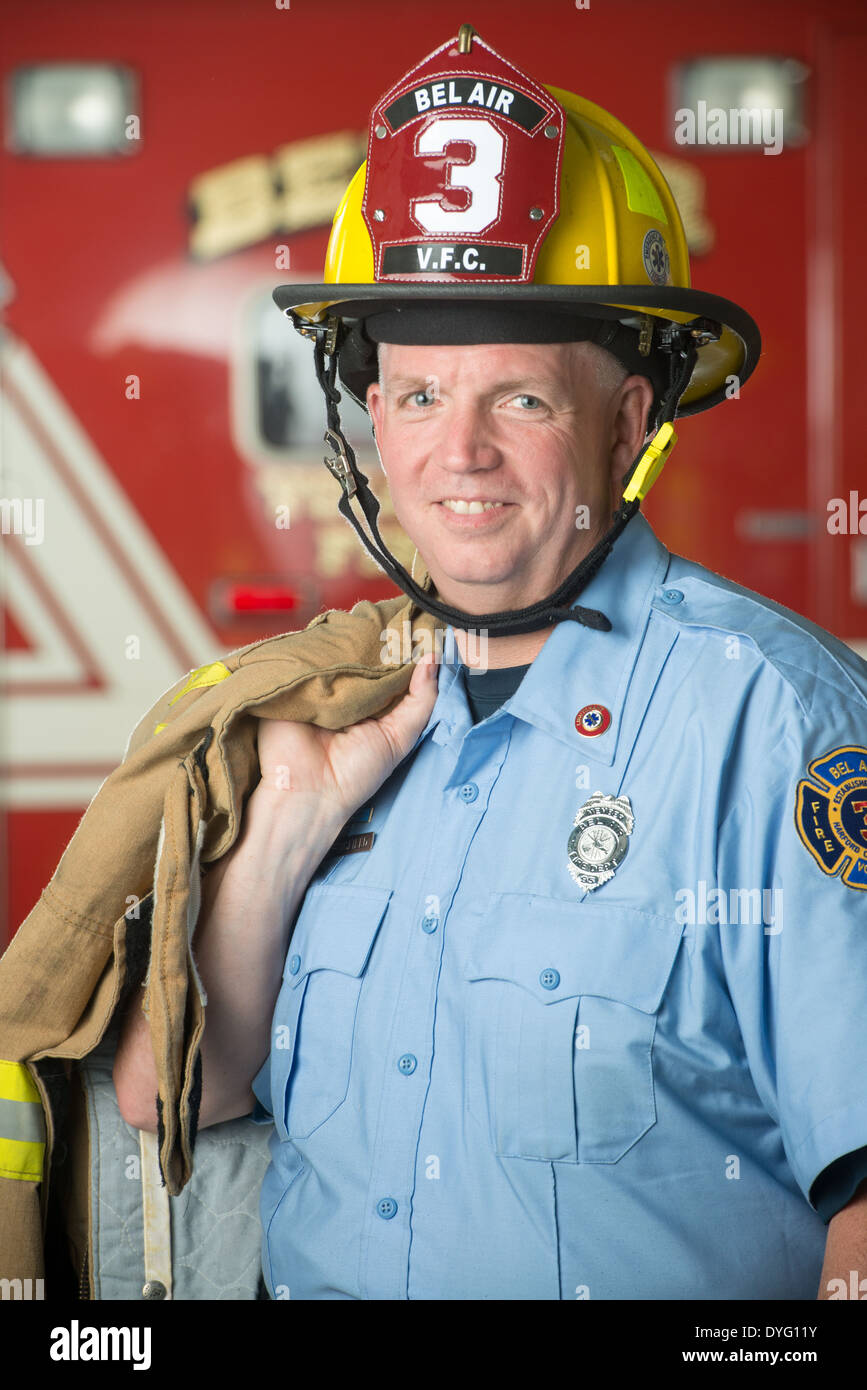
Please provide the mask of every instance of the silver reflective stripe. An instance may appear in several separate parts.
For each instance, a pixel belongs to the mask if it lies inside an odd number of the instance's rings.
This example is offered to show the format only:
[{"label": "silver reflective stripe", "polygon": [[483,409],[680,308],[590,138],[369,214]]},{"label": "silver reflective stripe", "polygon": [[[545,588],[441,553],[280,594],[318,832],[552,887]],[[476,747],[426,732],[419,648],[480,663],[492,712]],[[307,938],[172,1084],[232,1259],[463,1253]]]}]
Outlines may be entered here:
[{"label": "silver reflective stripe", "polygon": [[0,1099],[0,1137],[20,1141],[41,1143],[45,1141],[44,1115],[41,1104],[27,1101]]},{"label": "silver reflective stripe", "polygon": [[141,1180],[143,1207],[145,1287],[163,1285],[166,1300],[172,1298],[171,1210],[168,1190],[163,1184],[159,1164],[159,1148],[157,1135],[141,1130],[140,1134]]}]

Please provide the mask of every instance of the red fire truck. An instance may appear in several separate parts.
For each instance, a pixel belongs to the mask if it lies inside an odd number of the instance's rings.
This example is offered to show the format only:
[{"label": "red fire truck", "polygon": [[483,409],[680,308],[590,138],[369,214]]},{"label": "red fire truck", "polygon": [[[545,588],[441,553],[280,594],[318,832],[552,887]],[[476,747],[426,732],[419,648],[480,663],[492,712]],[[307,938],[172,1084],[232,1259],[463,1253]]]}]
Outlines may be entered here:
[{"label": "red fire truck", "polygon": [[[122,756],[128,733],[154,699],[187,670],[260,636],[305,625],[317,610],[394,593],[335,510],[339,486],[322,466],[324,415],[309,350],[270,301],[274,284],[320,278],[332,211],[363,156],[368,109],[396,76],[466,21],[541,80],[583,94],[620,117],[656,155],[682,209],[692,253],[694,284],[744,303],[763,329],[764,355],[753,381],[717,411],[679,425],[681,444],[646,510],[667,545],[805,614],[867,653],[867,393],[857,380],[858,337],[867,318],[862,238],[867,202],[861,171],[867,128],[861,83],[867,60],[867,14],[859,0],[743,0],[701,8],[682,0],[563,0],[444,2],[423,13],[396,0],[155,1],[122,7],[105,0],[12,0],[3,7],[2,273],[0,538],[3,560],[0,748],[6,889],[0,901],[0,946],[32,906],[92,794]],[[349,406],[343,415],[366,473],[380,475],[366,416]],[[759,125],[721,136],[714,115],[756,108],[779,116],[779,131]],[[405,561],[412,555],[392,518],[383,532]]]}]

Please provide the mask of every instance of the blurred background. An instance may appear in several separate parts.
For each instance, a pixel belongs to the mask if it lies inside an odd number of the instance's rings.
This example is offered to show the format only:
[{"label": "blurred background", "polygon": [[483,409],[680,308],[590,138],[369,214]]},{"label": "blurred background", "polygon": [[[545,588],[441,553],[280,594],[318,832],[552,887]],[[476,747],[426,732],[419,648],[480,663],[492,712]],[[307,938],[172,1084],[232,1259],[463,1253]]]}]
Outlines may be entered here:
[{"label": "blurred background", "polygon": [[[864,265],[867,11],[859,0],[735,0],[709,7],[677,0],[442,1],[427,9],[392,0],[114,0],[4,0],[0,13],[2,112],[0,267],[0,584],[0,761],[2,765],[0,947],[34,904],[95,790],[122,757],[129,733],[153,701],[183,673],[243,643],[305,625],[318,610],[394,594],[336,511],[338,485],[322,465],[324,416],[310,351],[270,301],[276,283],[320,280],[332,212],[364,154],[369,109],[402,73],[467,23],[541,82],[575,91],[619,116],[657,157],[686,221],[695,287],[732,297],[756,317],[764,339],[762,361],[740,397],[678,426],[680,445],[645,510],[666,545],[806,615],[867,655],[867,388],[860,377],[858,339],[867,319]],[[784,145],[678,143],[678,109],[762,107],[784,111]],[[343,420],[374,483],[380,476],[365,415],[347,406]],[[393,520],[382,531],[399,547]]]}]

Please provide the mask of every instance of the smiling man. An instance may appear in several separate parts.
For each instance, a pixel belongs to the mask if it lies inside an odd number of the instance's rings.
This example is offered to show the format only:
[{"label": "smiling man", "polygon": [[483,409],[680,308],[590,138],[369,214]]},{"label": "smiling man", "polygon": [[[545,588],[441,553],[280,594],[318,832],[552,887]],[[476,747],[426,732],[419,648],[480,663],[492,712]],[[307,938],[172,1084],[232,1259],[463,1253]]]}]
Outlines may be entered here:
[{"label": "smiling man", "polygon": [[[260,781],[248,800],[238,844],[207,873],[193,949],[208,996],[200,1125],[250,1113],[275,1127],[261,1201],[264,1274],[272,1297],[297,1299],[802,1299],[828,1295],[865,1261],[867,1007],[867,671],[853,652],[803,619],[664,548],[638,510],[672,443],[672,419],[722,402],[729,374],[747,379],[759,354],[756,325],[737,305],[690,289],[683,229],[665,182],[635,137],[599,107],[533,81],[464,29],[396,84],[372,112],[369,157],[337,212],[324,285],[282,287],[274,296],[313,345],[344,514],[389,575],[452,635],[443,663],[419,662],[406,695],[388,714],[336,731],[265,718],[259,732]],[[419,583],[381,546],[373,498],[339,425],[337,367],[345,387],[367,405],[397,515],[428,571]],[[131,1012],[114,1068],[119,1099],[129,1122],[153,1129],[155,1078],[141,1013]],[[486,672],[468,666],[467,632],[486,637]],[[492,110],[484,94],[510,93]]]},{"label": "smiling man", "polygon": [[[472,613],[517,607],[549,594],[603,536],[620,499],[623,478],[642,444],[654,390],[646,376],[630,376],[608,353],[585,342],[513,345],[399,347],[383,342],[379,349],[380,381],[368,387],[367,401],[396,513],[407,534],[420,542],[436,591]],[[524,647],[538,650],[548,633],[541,631]]]}]

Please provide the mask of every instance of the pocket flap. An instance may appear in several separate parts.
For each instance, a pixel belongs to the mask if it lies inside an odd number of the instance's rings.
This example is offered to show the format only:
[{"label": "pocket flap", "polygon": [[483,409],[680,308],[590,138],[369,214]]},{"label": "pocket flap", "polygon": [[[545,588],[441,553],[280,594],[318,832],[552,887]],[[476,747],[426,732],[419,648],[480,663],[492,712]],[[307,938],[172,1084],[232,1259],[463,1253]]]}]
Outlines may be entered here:
[{"label": "pocket flap", "polygon": [[376,935],[392,895],[392,890],[354,885],[338,885],[320,884],[308,891],[288,947],[283,979],[295,989],[313,971],[320,969],[334,970],[352,976],[360,975],[365,966]]},{"label": "pocket flap", "polygon": [[550,1004],[575,995],[597,995],[623,1002],[650,1014],[659,1007],[683,933],[683,926],[670,919],[622,906],[609,906],[604,903],[569,902],[526,894],[494,894],[468,962],[468,979],[505,979],[527,990],[541,1003]]}]

